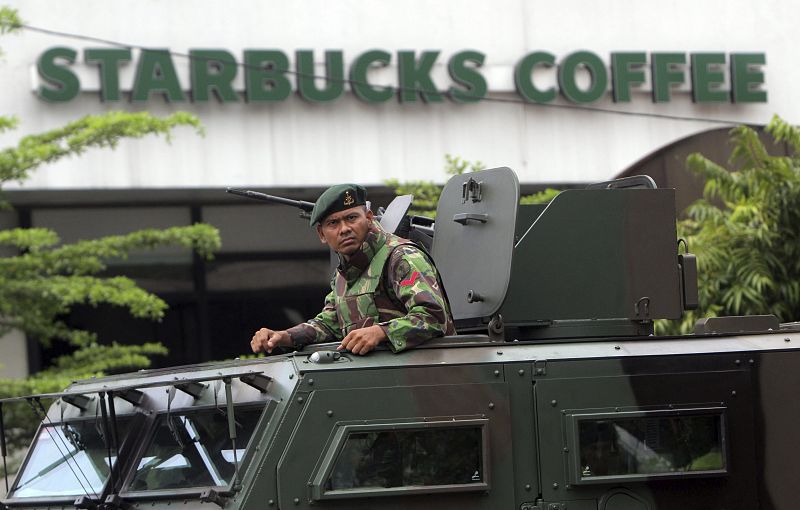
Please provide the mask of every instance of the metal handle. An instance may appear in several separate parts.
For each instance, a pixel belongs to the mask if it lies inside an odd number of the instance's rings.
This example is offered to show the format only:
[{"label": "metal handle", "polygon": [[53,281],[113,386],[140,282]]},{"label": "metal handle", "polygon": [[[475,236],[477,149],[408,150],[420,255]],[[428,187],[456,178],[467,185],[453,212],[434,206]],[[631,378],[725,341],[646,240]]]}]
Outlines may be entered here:
[{"label": "metal handle", "polygon": [[486,223],[488,220],[488,214],[474,213],[460,213],[453,216],[453,221],[463,225],[467,225],[469,221],[476,221],[482,223]]}]

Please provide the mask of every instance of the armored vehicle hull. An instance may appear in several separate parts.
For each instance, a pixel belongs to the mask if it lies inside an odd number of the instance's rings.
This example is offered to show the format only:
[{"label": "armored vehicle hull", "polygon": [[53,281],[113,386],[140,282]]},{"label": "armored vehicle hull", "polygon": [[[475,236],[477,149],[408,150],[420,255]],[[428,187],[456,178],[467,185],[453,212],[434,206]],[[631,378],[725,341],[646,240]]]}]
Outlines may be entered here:
[{"label": "armored vehicle hull", "polygon": [[[382,350],[365,357],[334,353],[332,345],[276,357],[131,374],[75,383],[50,407],[32,450],[3,504],[13,508],[120,507],[221,507],[233,510],[348,508],[534,509],[563,510],[794,508],[800,443],[792,439],[800,411],[790,389],[800,385],[800,333],[790,330],[758,334],[680,338],[627,338],[553,343],[495,342],[482,335],[443,338],[400,356]],[[117,445],[89,437],[92,430],[107,430],[112,437],[115,427],[120,440]],[[230,434],[226,423],[231,413],[236,434]],[[115,472],[102,471],[109,455]],[[132,389],[140,398],[127,400]],[[74,397],[86,397],[81,408]]]}]

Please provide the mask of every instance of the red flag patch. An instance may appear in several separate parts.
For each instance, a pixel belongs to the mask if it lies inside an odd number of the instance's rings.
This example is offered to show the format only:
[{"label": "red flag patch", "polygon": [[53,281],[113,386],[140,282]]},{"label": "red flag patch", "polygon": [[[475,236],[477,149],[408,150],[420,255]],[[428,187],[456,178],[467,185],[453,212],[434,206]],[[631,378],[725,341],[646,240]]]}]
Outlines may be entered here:
[{"label": "red flag patch", "polygon": [[416,280],[420,275],[420,273],[416,271],[414,271],[411,276],[407,279],[403,280],[400,282],[400,286],[409,286],[413,285]]}]

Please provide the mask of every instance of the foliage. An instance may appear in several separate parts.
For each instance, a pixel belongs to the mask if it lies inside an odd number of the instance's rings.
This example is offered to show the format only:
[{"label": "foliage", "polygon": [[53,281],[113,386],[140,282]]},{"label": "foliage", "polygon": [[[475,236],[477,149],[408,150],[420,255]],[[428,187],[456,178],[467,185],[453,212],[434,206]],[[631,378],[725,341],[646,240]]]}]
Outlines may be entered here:
[{"label": "foliage", "polygon": [[[79,349],[71,355],[58,358],[54,366],[25,379],[5,379],[0,385],[0,399],[5,398],[59,392],[75,380],[104,375],[104,373],[128,370],[132,367],[149,367],[151,363],[150,356],[167,354],[166,349],[159,343],[145,343],[141,345],[125,346],[114,343],[110,345],[89,345]],[[27,446],[31,439],[36,425],[41,419],[41,412],[34,412],[26,402],[11,402],[3,405],[3,417],[6,428],[8,445],[12,451],[18,451]],[[50,402],[44,400],[43,405],[46,410]],[[22,459],[17,456],[14,460],[18,463]],[[10,471],[17,466],[12,463]]]},{"label": "foliage", "polygon": [[13,32],[21,28],[22,22],[16,10],[6,6],[0,6],[0,35]]},{"label": "foliage", "polygon": [[163,230],[144,230],[125,235],[113,236],[54,247],[59,242],[56,233],[46,229],[13,229],[0,232],[0,245],[14,246],[25,250],[20,255],[0,258],[0,335],[14,327],[46,343],[55,338],[65,340],[76,346],[86,346],[96,339],[91,332],[69,329],[59,318],[77,304],[96,305],[106,303],[127,308],[133,316],[157,320],[162,318],[166,305],[160,298],[146,292],[127,277],[106,278],[99,275],[106,269],[105,260],[125,258],[131,250],[170,244],[192,249],[208,258],[219,245],[218,232],[211,226],[198,224],[187,227],[175,227]]},{"label": "foliage", "polygon": [[185,125],[193,126],[198,132],[202,133],[198,119],[192,115],[184,112],[178,112],[162,119],[145,112],[132,113],[128,112],[112,111],[102,115],[90,115],[61,127],[42,134],[32,135],[22,138],[17,147],[7,148],[0,152],[0,182],[25,179],[33,169],[44,163],[49,163],[67,156],[80,155],[90,148],[116,147],[121,138],[139,138],[152,134],[163,135],[169,140],[171,130],[178,126]]},{"label": "foliage", "polygon": [[687,208],[687,218],[678,223],[679,236],[687,240],[690,250],[697,255],[700,309],[687,313],[680,322],[657,324],[659,333],[686,333],[691,331],[697,318],[725,315],[774,314],[784,321],[800,320],[800,157],[800,130],[775,116],[765,130],[777,141],[787,143],[793,150],[793,156],[770,156],[756,131],[746,126],[740,126],[729,132],[733,146],[728,165],[739,170],[729,170],[698,154],[691,154],[686,161],[690,170],[705,178],[704,197]]},{"label": "foliage", "polygon": [[[167,306],[164,301],[140,288],[130,278],[104,276],[107,261],[125,259],[132,252],[168,245],[191,249],[207,259],[221,246],[218,231],[209,225],[197,224],[191,226],[133,232],[128,234],[62,244],[56,232],[41,228],[0,230],[0,335],[14,328],[44,343],[64,341],[74,352],[57,359],[52,366],[23,380],[0,380],[0,398],[59,391],[76,379],[148,367],[152,356],[166,354],[166,349],[158,343],[97,345],[93,332],[69,328],[63,319],[73,306],[80,304],[94,306],[105,304],[126,308],[134,317],[160,320]],[[16,146],[0,150],[0,186],[9,181],[24,181],[38,167],[66,157],[77,156],[93,148],[115,148],[122,139],[139,138],[151,135],[164,136],[168,142],[175,127],[189,126],[202,135],[199,120],[190,114],[179,112],[163,118],[156,117],[146,112],[109,112],[102,115],[90,115],[48,132],[23,137]],[[38,420],[28,405],[8,403],[3,406],[4,421],[11,448],[21,448],[29,441]],[[13,9],[0,6],[0,35],[20,28],[21,22]],[[0,132],[17,127],[17,118],[0,116]]]},{"label": "foliage", "polygon": [[[18,30],[22,27],[22,21],[19,17],[17,11],[7,6],[0,6],[0,35],[14,32]],[[0,132],[2,132],[2,117],[0,117]],[[3,55],[2,50],[0,50],[0,56]]]},{"label": "foliage", "polygon": [[[410,181],[402,183],[396,179],[386,180],[386,185],[394,190],[397,196],[409,194],[414,195],[413,209],[409,210],[409,214],[434,218],[439,198],[444,186],[430,181]],[[469,162],[457,156],[445,154],[445,173],[451,176],[465,173],[478,172],[485,169],[485,165],[479,161]],[[549,203],[560,191],[552,188],[548,188],[540,192],[520,198],[520,203],[525,205],[530,204],[540,204]]]},{"label": "foliage", "polygon": [[[386,181],[386,185],[394,190],[397,196],[409,194],[414,196],[413,207],[408,214],[434,218],[438,202],[443,186],[430,181],[410,181],[401,183],[398,179],[391,179]],[[483,170],[485,166],[479,161],[469,162],[458,157],[445,154],[445,172],[449,175],[456,175]]]},{"label": "foliage", "polygon": [[548,203],[554,199],[561,191],[556,189],[551,188],[547,188],[539,192],[531,195],[523,196],[520,199],[520,204],[524,205],[537,204],[544,204]]}]

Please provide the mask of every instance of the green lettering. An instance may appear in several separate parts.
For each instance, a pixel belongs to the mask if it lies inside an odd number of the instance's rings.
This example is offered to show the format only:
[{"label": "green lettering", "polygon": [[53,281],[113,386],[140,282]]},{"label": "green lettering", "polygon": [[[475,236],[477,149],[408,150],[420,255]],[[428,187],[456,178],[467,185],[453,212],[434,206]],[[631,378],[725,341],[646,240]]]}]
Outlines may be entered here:
[{"label": "green lettering", "polygon": [[647,63],[645,52],[626,53],[620,52],[611,53],[612,82],[613,98],[615,102],[631,102],[631,86],[634,84],[641,84],[645,82],[645,75],[641,68]]},{"label": "green lettering", "polygon": [[190,71],[193,100],[197,102],[208,102],[212,92],[219,102],[237,102],[239,98],[233,87],[232,83],[237,73],[237,64],[233,55],[226,50],[202,50],[192,49],[190,53]]},{"label": "green lettering", "polygon": [[289,68],[289,62],[286,54],[278,50],[244,50],[245,68],[245,78],[246,98],[248,102],[283,101],[291,95],[291,84],[285,75]]},{"label": "green lettering", "polygon": [[756,102],[767,103],[767,94],[766,90],[759,90],[758,86],[764,85],[764,74],[758,69],[753,69],[757,66],[762,66],[766,64],[766,59],[764,53],[756,53],[748,54],[741,53],[737,54],[731,54],[731,67],[732,99],[734,103],[749,103]]},{"label": "green lettering", "polygon": [[414,51],[398,51],[399,96],[400,102],[415,102],[418,97],[427,102],[440,102],[444,99],[429,75],[440,52],[436,51],[423,51],[418,61]]},{"label": "green lettering", "polygon": [[75,98],[80,91],[80,83],[78,78],[68,67],[60,65],[55,60],[62,59],[69,64],[74,64],[78,52],[71,48],[65,47],[53,47],[42,53],[37,63],[38,74],[51,86],[40,86],[38,90],[38,96],[42,99],[49,102],[66,102]]},{"label": "green lettering", "polygon": [[525,56],[517,65],[515,69],[515,83],[517,92],[526,100],[530,102],[543,103],[548,103],[555,99],[557,92],[555,87],[551,87],[546,90],[540,90],[534,85],[532,73],[537,66],[541,66],[549,69],[555,65],[555,56],[547,52],[534,52]]},{"label": "green lettering", "polygon": [[[578,51],[567,56],[561,63],[558,74],[559,87],[563,95],[569,100],[576,103],[590,103],[601,98],[607,89],[608,77],[604,63],[596,54],[586,51]],[[590,86],[585,90],[581,90],[576,83],[576,72],[579,67],[585,67],[590,75]]]},{"label": "green lettering", "polygon": [[352,90],[356,97],[369,103],[375,103],[384,102],[390,99],[394,93],[391,87],[373,87],[368,82],[368,72],[371,67],[385,67],[391,62],[391,54],[382,50],[370,50],[358,56],[352,64],[350,68],[350,76]]},{"label": "green lettering", "polygon": [[161,93],[166,101],[185,101],[185,96],[180,85],[169,51],[165,49],[156,49],[152,50],[142,50],[139,59],[132,94],[132,101],[148,101],[152,92]]},{"label": "green lettering", "polygon": [[669,102],[671,98],[671,90],[673,85],[680,85],[684,84],[686,79],[684,66],[686,63],[686,55],[683,53],[651,53],[651,69],[652,91],[653,102],[657,103],[664,102]]},{"label": "green lettering", "polygon": [[89,48],[84,50],[84,60],[88,63],[92,63],[97,62],[99,68],[101,101],[119,101],[121,97],[119,82],[119,65],[124,62],[129,62],[132,58],[132,53],[130,49],[111,49]]},{"label": "green lettering", "polygon": [[337,99],[344,92],[344,73],[343,52],[339,50],[330,50],[325,52],[325,62],[326,70],[325,79],[326,87],[319,89],[316,84],[313,51],[307,50],[296,51],[296,59],[298,94],[305,99],[314,102],[325,102]]},{"label": "green lettering", "polygon": [[[724,74],[720,69],[726,62],[726,55],[723,53],[695,53],[691,55],[691,68],[693,96],[693,101],[699,103],[725,102],[729,100],[729,92],[724,90],[719,90],[719,85],[724,82]],[[711,69],[712,65],[716,69]]]},{"label": "green lettering", "polygon": [[[468,50],[457,53],[451,57],[448,63],[448,69],[451,79],[457,83],[464,86],[465,90],[454,87],[449,88],[449,95],[453,101],[461,103],[476,102],[485,97],[487,90],[487,83],[485,79],[477,69],[482,66],[485,60],[485,54],[475,51]],[[472,62],[474,66],[466,66],[467,62]]]}]

